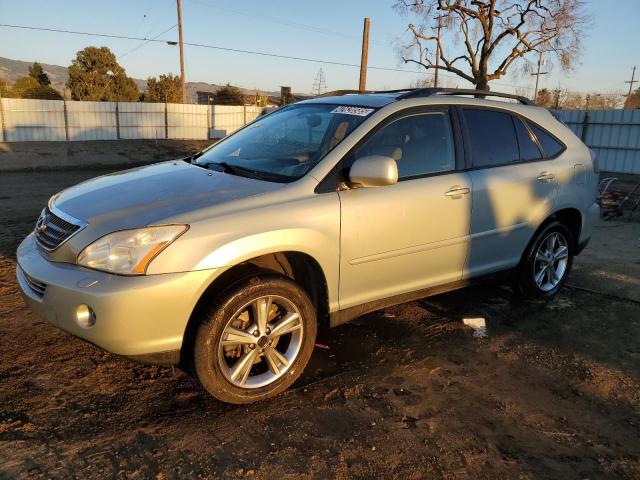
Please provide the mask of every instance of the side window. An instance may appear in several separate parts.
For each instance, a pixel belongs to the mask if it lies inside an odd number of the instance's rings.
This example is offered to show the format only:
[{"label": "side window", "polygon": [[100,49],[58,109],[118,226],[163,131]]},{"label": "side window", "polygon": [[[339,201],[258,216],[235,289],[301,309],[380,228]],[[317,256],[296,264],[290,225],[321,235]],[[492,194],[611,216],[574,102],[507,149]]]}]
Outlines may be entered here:
[{"label": "side window", "polygon": [[382,155],[394,158],[398,166],[399,179],[453,170],[455,169],[455,153],[451,123],[448,113],[439,111],[420,113],[398,119],[383,127],[372,135],[368,140],[355,151],[354,160],[368,155]]},{"label": "side window", "polygon": [[469,135],[471,146],[472,163],[474,167],[487,167],[507,164],[519,160],[520,156],[514,123],[510,114],[503,112],[481,109],[463,109],[464,117]]},{"label": "side window", "polygon": [[520,150],[520,161],[531,161],[540,160],[543,156],[540,150],[536,144],[531,132],[527,129],[522,120],[514,117]]},{"label": "side window", "polygon": [[550,134],[538,127],[530,123],[529,124],[531,129],[537,138],[543,150],[546,157],[553,157],[560,153],[563,150],[564,146],[554,138]]}]

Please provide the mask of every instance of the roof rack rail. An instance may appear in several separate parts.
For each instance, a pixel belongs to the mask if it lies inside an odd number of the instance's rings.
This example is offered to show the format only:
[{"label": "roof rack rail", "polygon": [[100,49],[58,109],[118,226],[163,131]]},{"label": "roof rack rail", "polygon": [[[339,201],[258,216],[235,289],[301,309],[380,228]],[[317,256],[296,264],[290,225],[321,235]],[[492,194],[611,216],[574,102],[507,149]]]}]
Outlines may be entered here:
[{"label": "roof rack rail", "polygon": [[380,94],[403,93],[412,90],[411,88],[403,88],[405,89],[385,90],[368,90],[362,91],[355,89],[346,89],[336,90],[325,92],[315,96],[318,97],[335,96],[339,96],[359,94]]},{"label": "roof rack rail", "polygon": [[487,96],[505,98],[517,100],[524,105],[536,105],[533,101],[523,96],[519,95],[483,90],[447,88],[416,88],[418,89],[413,89],[397,97],[398,100],[411,98],[432,96],[437,94],[448,95],[473,95],[479,97],[485,97]]}]

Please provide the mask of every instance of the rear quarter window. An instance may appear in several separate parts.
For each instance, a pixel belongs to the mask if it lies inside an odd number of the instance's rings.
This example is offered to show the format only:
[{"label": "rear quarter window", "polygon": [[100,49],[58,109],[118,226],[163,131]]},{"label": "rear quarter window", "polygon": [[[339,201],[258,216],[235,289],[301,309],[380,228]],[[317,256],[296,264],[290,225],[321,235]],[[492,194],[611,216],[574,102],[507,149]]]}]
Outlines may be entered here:
[{"label": "rear quarter window", "polygon": [[520,161],[533,161],[542,159],[543,155],[536,143],[535,138],[520,118],[515,117],[514,119],[518,136],[518,140],[520,149]]},{"label": "rear quarter window", "polygon": [[546,157],[554,157],[560,153],[561,153],[565,146],[558,141],[550,134],[541,128],[533,124],[529,123],[530,128],[535,135]]}]

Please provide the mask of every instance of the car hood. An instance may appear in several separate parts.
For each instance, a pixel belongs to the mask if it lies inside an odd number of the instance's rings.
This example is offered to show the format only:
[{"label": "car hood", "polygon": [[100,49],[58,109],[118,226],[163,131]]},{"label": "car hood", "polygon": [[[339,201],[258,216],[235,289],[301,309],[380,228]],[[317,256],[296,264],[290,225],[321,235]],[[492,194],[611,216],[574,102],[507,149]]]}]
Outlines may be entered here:
[{"label": "car hood", "polygon": [[214,206],[226,202],[263,193],[283,187],[284,184],[262,181],[209,170],[195,166],[183,161],[170,161],[106,175],[87,181],[65,190],[54,197],[52,202],[54,207],[65,213],[94,225],[101,224],[109,224],[120,229],[140,227],[201,208]]}]

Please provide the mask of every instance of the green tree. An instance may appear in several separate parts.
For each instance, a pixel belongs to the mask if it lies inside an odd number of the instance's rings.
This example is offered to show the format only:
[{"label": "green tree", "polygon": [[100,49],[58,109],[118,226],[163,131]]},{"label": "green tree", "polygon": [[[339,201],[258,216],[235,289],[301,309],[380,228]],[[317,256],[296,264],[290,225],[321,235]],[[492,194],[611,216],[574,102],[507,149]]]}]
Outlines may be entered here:
[{"label": "green tree", "polygon": [[165,103],[182,103],[182,95],[180,77],[170,74],[160,75],[158,80],[154,77],[149,77],[147,80],[147,90],[141,97],[142,100],[146,102]]},{"label": "green tree", "polygon": [[68,69],[69,77],[67,85],[74,100],[102,101],[137,101],[139,97],[139,91],[134,81],[126,75],[124,68],[119,65],[114,54],[106,47],[87,47],[78,53]]},{"label": "green tree", "polygon": [[33,78],[41,85],[46,86],[50,86],[51,82],[48,76],[44,71],[42,67],[38,62],[34,62],[29,68],[29,76]]},{"label": "green tree", "polygon": [[240,89],[228,84],[221,88],[216,92],[213,103],[219,105],[245,105],[245,100],[244,95]]},{"label": "green tree", "polygon": [[9,96],[9,88],[8,83],[5,79],[1,78],[0,79],[0,97],[5,97],[5,98]]},{"label": "green tree", "polygon": [[30,76],[21,77],[16,80],[12,86],[9,92],[9,96],[16,98],[26,98],[25,95],[26,92],[35,88],[39,85],[36,79]]},{"label": "green tree", "polygon": [[48,85],[40,85],[37,80],[31,76],[18,78],[11,88],[7,90],[3,90],[3,96],[15,98],[37,99],[62,100],[63,98],[59,92]]}]

